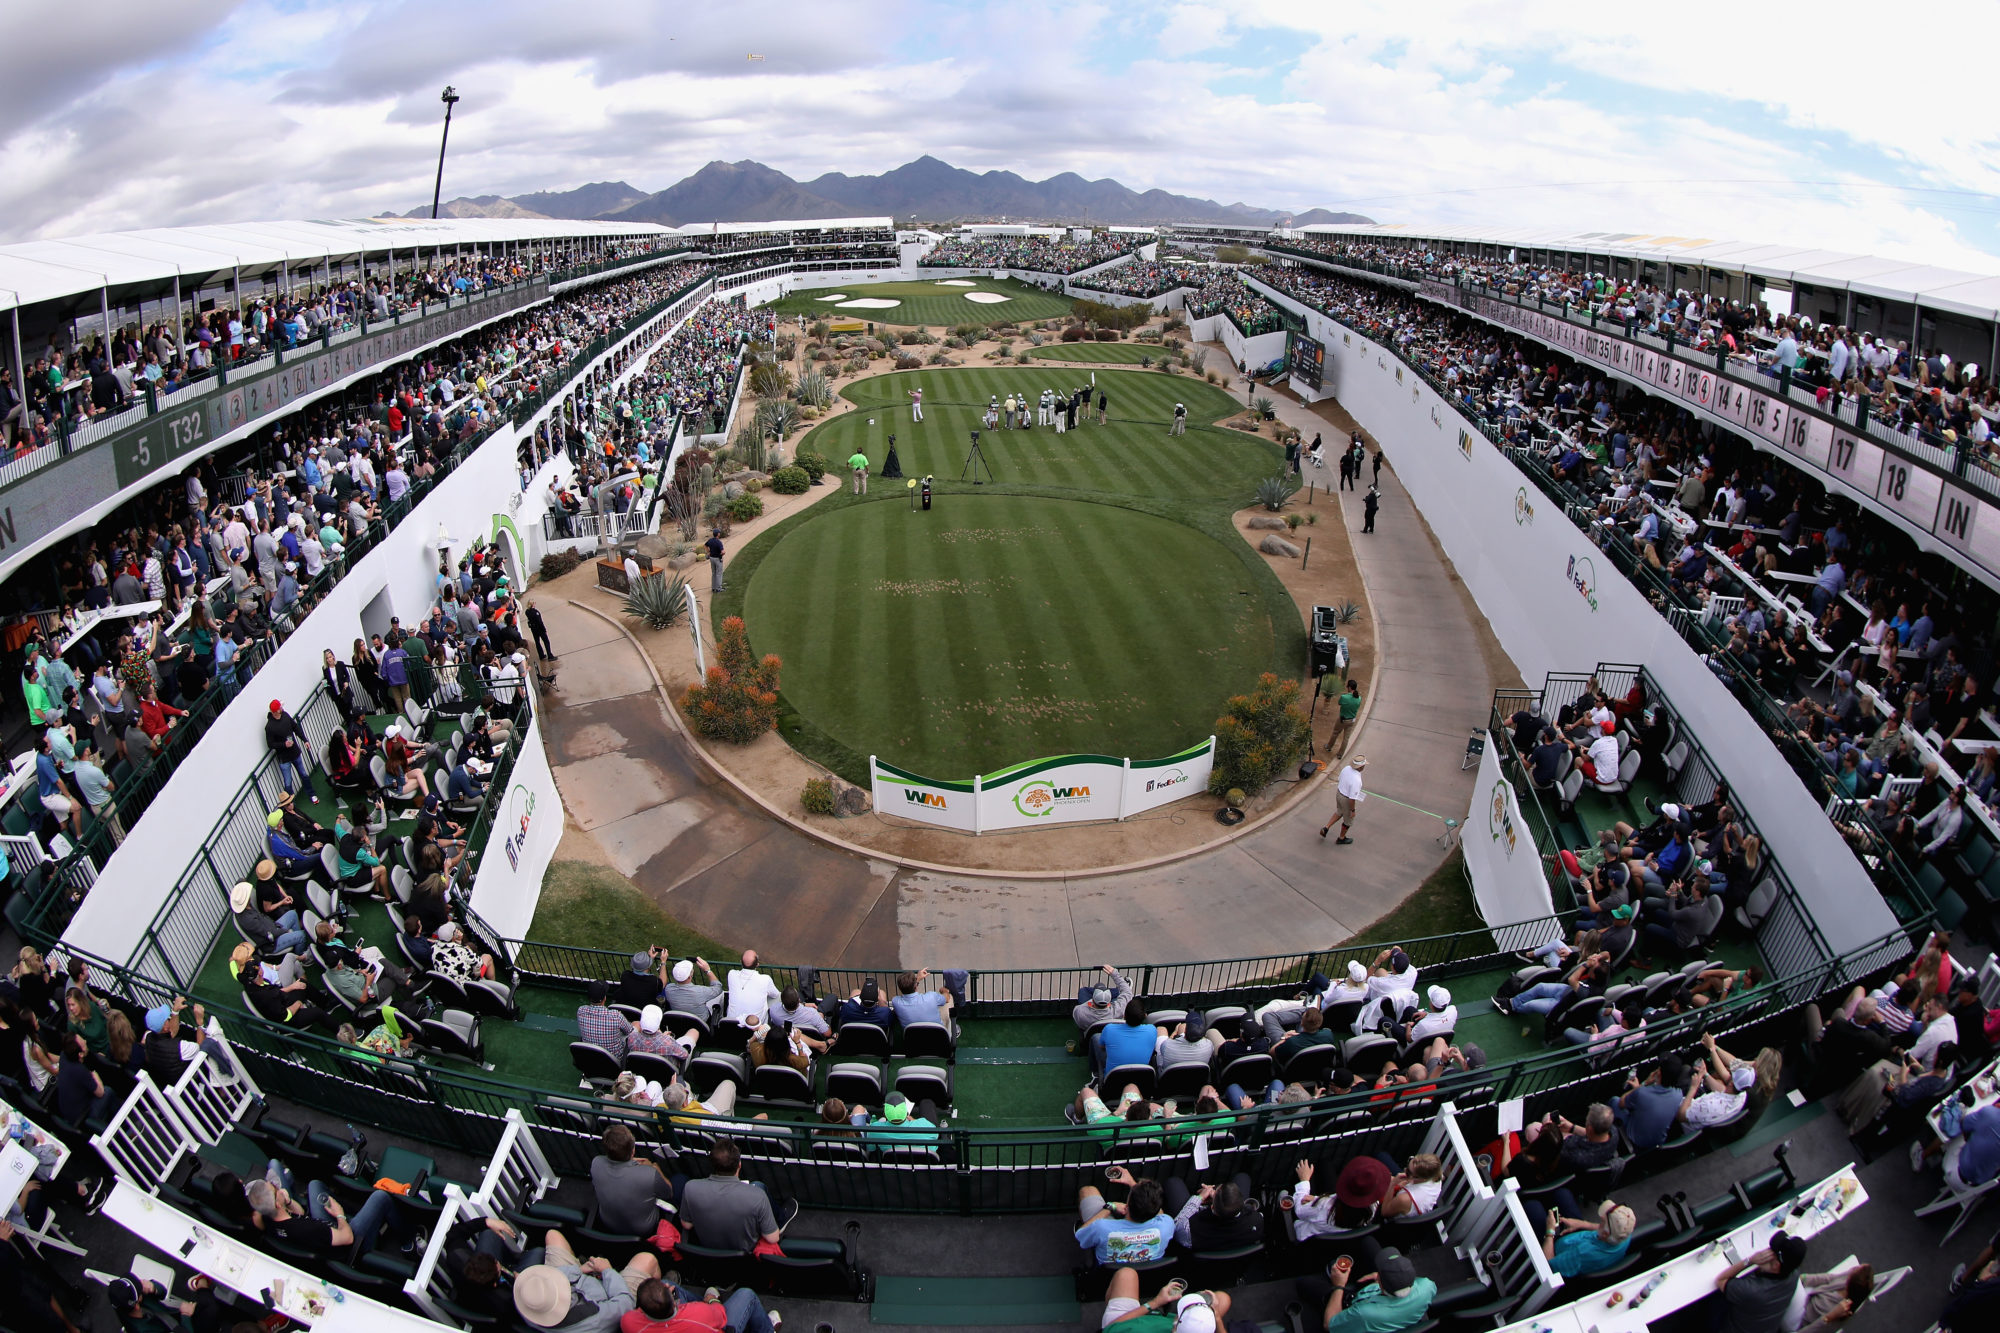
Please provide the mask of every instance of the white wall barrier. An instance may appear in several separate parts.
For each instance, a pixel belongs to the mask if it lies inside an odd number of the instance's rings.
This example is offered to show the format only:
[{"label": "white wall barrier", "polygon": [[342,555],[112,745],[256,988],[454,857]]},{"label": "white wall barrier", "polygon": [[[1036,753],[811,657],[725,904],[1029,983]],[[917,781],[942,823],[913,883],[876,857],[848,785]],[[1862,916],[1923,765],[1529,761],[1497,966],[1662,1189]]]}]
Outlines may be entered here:
[{"label": "white wall barrier", "polygon": [[1067,755],[1031,761],[962,781],[929,779],[870,757],[871,793],[876,811],[977,835],[995,829],[1046,827],[1064,823],[1123,819],[1206,790],[1212,772],[1215,738],[1211,736],[1195,747],[1162,759],[1137,760],[1095,755]]},{"label": "white wall barrier", "polygon": [[314,609],[301,631],[279,647],[242,696],[226,708],[175,771],[147,811],[100,870],[97,882],[64,932],[64,940],[97,957],[120,960],[132,957],[160,902],[164,874],[175,876],[194,861],[218,817],[218,797],[238,790],[248,765],[265,754],[263,701],[281,699],[295,706],[318,686],[321,649],[343,650],[366,624],[385,623],[391,613],[414,625],[427,613],[434,595],[441,527],[460,553],[475,536],[492,536],[498,519],[510,521],[511,502],[520,495],[516,430],[507,426],[490,437],[359,560]]},{"label": "white wall barrier", "polygon": [[1634,584],[1471,423],[1390,350],[1283,294],[1253,282],[1269,300],[1301,315],[1311,336],[1326,344],[1326,383],[1339,386],[1340,402],[1384,449],[1407,490],[1524,679],[1532,681],[1603,660],[1643,662],[1660,688],[1694,728],[1704,748],[1781,859],[1836,956],[1876,940],[1896,929],[1896,921],[1862,867],[1760,727]]}]

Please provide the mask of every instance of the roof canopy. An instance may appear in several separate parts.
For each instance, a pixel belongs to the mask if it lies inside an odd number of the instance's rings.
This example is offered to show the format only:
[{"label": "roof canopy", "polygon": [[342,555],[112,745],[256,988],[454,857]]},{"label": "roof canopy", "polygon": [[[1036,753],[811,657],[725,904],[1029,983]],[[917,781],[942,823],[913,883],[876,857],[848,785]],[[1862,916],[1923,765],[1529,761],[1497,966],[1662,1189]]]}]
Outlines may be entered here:
[{"label": "roof canopy", "polygon": [[670,230],[649,224],[501,218],[420,219],[389,218],[264,222],[118,232],[0,246],[0,309],[89,296],[93,305],[100,291],[108,288],[114,297],[169,291],[177,275],[186,287],[200,285],[236,271],[255,277],[280,270],[316,267],[322,262],[460,245],[584,238],[631,238],[670,235]]},{"label": "roof canopy", "polygon": [[1336,235],[1359,239],[1453,242],[1569,252],[1750,273],[1766,279],[1854,293],[1897,302],[1915,302],[1928,309],[1959,314],[1981,320],[2000,320],[2000,276],[1934,267],[1917,262],[1796,246],[1641,233],[1579,232],[1532,228],[1506,228],[1477,230],[1381,225],[1312,224],[1297,229],[1309,235]]}]

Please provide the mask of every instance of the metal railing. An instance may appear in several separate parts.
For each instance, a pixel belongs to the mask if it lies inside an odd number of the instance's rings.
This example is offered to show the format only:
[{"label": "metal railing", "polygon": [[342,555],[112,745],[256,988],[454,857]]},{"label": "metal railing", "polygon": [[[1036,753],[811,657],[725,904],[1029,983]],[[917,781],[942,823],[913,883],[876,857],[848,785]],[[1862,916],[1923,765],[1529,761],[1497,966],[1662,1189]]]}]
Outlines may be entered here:
[{"label": "metal railing", "polygon": [[[1581,524],[1621,574],[1638,587],[1680,637],[1720,675],[1739,703],[1770,739],[1818,804],[1829,792],[1834,771],[1818,751],[1800,741],[1784,707],[1754,675],[1722,650],[1728,645],[1721,626],[1704,615],[1705,608],[1678,590],[1660,569],[1654,568],[1623,530],[1593,523]],[[1394,356],[1467,420],[1568,515],[1597,513],[1596,498],[1555,478],[1526,436],[1487,415],[1460,387],[1439,379],[1394,341],[1394,332],[1355,323],[1298,294],[1278,292],[1283,298],[1308,307],[1338,325],[1352,330]],[[1885,841],[1862,862],[1900,920],[1930,919],[1936,905],[1915,874]]]}]

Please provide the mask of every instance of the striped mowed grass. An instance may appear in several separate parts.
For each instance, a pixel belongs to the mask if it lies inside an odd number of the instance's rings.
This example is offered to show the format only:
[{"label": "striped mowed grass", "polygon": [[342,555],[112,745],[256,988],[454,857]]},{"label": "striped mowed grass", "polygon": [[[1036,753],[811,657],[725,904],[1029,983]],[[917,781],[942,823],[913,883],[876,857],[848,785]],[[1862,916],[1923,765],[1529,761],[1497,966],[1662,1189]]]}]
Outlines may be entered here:
[{"label": "striped mowed grass", "polygon": [[[981,432],[997,481],[976,487],[957,480],[972,430],[990,394],[1085,384],[1087,372],[969,368],[879,377],[849,387],[862,409],[820,426],[800,443],[829,457],[829,485],[846,478],[845,459],[862,443],[877,474],[892,424],[904,473],[936,477],[932,510],[912,512],[905,484],[872,475],[870,496],[832,495],[756,537],[731,564],[730,590],[716,597],[712,615],[744,614],[755,651],[784,658],[782,731],[796,747],[853,781],[865,781],[868,753],[921,774],[960,779],[1040,756],[1077,752],[1146,758],[1171,753],[1208,736],[1224,701],[1268,669],[1291,674],[1304,654],[1299,614],[1266,563],[1234,534],[1229,517],[1282,462],[1275,444],[1207,424],[1236,406],[1210,386],[1139,371],[1098,371],[1114,421],[1058,436],[1050,429]],[[914,381],[926,387],[925,422],[911,423],[906,391]],[[1190,404],[1189,434],[1165,435],[1175,399]]]},{"label": "striped mowed grass", "polygon": [[[797,290],[767,308],[781,317],[801,315],[814,319],[858,318],[881,325],[944,328],[965,324],[990,324],[1052,319],[1069,314],[1071,298],[1010,279],[972,278],[969,286],[940,286],[942,279],[923,279],[910,282],[823,286]],[[821,298],[840,293],[851,299],[898,300],[899,305],[891,309],[841,308],[841,303]],[[967,293],[991,293],[1006,297],[1006,301],[986,303],[967,300]]]},{"label": "striped mowed grass", "polygon": [[1158,361],[1164,349],[1158,343],[1076,341],[1072,342],[1054,342],[1038,347],[1028,349],[1028,355],[1035,360],[1068,361],[1095,364],[1118,364],[1137,365],[1143,360]]}]

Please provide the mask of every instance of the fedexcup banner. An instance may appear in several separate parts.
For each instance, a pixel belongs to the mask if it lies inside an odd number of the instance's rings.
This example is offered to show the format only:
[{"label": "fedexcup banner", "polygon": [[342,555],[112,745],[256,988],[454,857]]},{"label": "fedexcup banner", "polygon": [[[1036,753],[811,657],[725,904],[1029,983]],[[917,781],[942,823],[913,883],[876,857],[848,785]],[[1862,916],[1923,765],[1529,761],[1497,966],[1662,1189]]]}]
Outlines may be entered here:
[{"label": "fedexcup banner", "polygon": [[1096,755],[1066,755],[1030,761],[964,781],[930,779],[904,771],[871,756],[871,789],[876,811],[971,833],[1008,828],[1046,827],[1069,822],[1122,819],[1205,790],[1213,767],[1213,736],[1193,748],[1161,759],[1135,760]]}]

